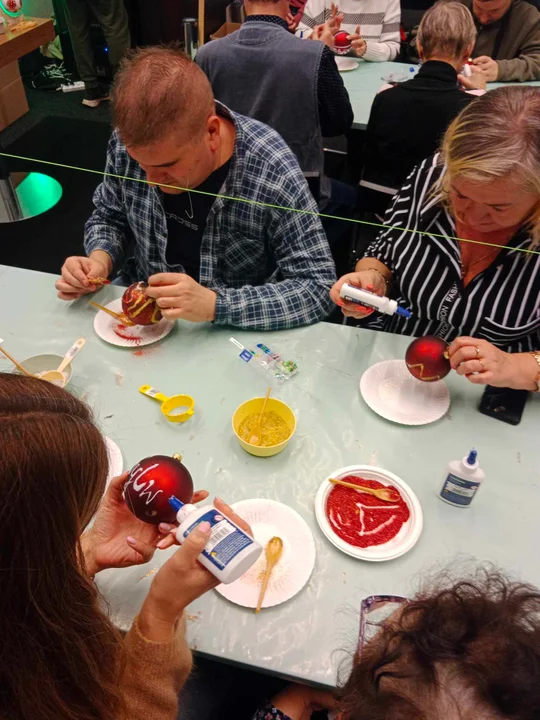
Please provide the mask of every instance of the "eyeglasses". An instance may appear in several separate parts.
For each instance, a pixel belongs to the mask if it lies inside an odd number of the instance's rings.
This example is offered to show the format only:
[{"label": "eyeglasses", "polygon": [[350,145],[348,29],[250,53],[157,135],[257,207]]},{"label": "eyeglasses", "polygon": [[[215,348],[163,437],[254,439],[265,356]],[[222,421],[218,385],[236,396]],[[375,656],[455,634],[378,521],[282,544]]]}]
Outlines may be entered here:
[{"label": "eyeglasses", "polygon": [[406,598],[401,596],[387,595],[373,595],[363,599],[361,603],[360,628],[359,633],[358,652],[360,653],[367,642],[369,642],[377,633],[386,620],[398,609],[410,601]]}]

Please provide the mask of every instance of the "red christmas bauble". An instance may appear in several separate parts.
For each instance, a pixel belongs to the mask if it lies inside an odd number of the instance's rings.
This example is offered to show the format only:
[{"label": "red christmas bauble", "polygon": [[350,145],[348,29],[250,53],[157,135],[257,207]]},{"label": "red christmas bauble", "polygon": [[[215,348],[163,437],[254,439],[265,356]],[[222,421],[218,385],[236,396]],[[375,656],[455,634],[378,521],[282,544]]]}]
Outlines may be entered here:
[{"label": "red christmas bauble", "polygon": [[125,291],[122,298],[122,307],[124,314],[128,317],[130,321],[137,325],[149,325],[158,323],[163,318],[155,299],[150,298],[146,295],[145,290],[148,286],[146,282],[137,282],[128,287]]},{"label": "red christmas bauble", "polygon": [[409,346],[406,352],[405,359],[409,372],[416,378],[425,382],[432,382],[440,380],[450,372],[451,368],[449,360],[445,357],[448,347],[447,343],[443,340],[434,336],[425,336],[414,340]]},{"label": "red christmas bauble", "polygon": [[334,35],[334,49],[337,54],[345,54],[349,51],[351,47],[351,42],[348,33],[344,31],[340,31]]},{"label": "red christmas bauble", "polygon": [[175,522],[176,513],[169,503],[169,499],[174,495],[185,504],[191,502],[193,494],[193,482],[190,473],[180,460],[180,456],[170,456],[156,455],[142,460],[131,470],[123,490],[125,501],[132,513],[139,519],[150,524],[169,523]]}]

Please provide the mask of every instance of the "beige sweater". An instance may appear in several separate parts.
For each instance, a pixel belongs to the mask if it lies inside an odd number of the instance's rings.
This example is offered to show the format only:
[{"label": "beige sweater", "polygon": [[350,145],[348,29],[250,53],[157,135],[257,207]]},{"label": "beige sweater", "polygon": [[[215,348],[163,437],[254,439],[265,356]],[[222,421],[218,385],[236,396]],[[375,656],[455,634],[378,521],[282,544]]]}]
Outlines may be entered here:
[{"label": "beige sweater", "polygon": [[128,720],[176,720],[178,713],[178,695],[192,668],[192,656],[186,641],[186,626],[185,619],[179,622],[174,640],[170,643],[158,643],[146,640],[142,635],[138,626],[138,619],[135,620],[125,639],[126,665],[121,682],[125,699]]}]

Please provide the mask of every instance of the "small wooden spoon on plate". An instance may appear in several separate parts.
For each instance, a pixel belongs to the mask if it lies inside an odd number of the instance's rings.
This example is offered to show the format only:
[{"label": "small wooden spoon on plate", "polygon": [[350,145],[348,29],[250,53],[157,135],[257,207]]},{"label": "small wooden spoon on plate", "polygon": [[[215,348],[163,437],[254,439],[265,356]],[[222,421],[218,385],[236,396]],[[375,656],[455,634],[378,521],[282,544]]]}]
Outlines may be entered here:
[{"label": "small wooden spoon on plate", "polygon": [[330,482],[334,484],[350,488],[358,491],[358,492],[372,495],[385,502],[394,502],[399,500],[399,496],[396,496],[397,491],[389,488],[369,488],[340,480],[334,478],[330,478]]},{"label": "small wooden spoon on plate", "polygon": [[266,557],[266,569],[255,613],[260,612],[271,574],[275,566],[281,558],[283,547],[283,540],[279,537],[275,536],[270,539],[265,549]]},{"label": "small wooden spoon on plate", "polygon": [[90,300],[89,303],[93,306],[114,317],[118,320],[123,324],[127,326],[133,326],[136,324],[131,321],[128,318],[124,313],[118,313],[114,311],[110,310],[110,309],[95,302]]}]

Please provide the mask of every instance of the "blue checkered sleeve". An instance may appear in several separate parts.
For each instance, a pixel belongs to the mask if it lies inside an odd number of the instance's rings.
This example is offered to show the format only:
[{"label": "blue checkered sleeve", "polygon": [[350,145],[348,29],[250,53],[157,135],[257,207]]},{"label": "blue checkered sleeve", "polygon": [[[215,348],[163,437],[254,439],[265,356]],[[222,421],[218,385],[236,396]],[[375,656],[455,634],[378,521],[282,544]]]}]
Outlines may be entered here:
[{"label": "blue checkered sleeve", "polygon": [[[128,222],[125,212],[122,189],[122,180],[106,175],[102,182],[95,191],[93,198],[95,209],[85,226],[85,236],[84,247],[87,255],[96,250],[103,250],[109,254],[115,266],[119,264],[124,255],[124,251]],[[122,148],[116,130],[110,138],[108,146],[105,173],[123,175],[126,169],[124,159],[122,155]]]}]

